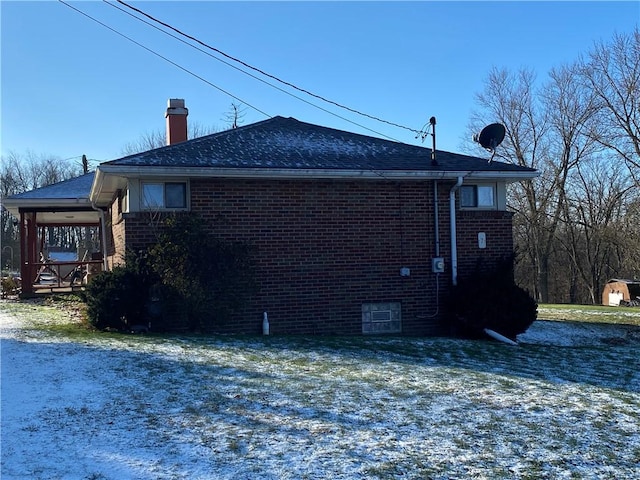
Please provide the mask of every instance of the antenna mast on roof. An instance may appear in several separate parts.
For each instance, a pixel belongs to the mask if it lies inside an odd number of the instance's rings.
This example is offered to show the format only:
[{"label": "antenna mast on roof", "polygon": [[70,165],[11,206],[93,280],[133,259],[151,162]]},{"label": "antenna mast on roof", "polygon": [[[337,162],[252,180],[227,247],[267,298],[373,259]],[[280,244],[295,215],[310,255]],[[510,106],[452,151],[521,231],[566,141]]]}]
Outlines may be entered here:
[{"label": "antenna mast on roof", "polygon": [[420,137],[423,143],[427,137],[430,133],[432,137],[432,141],[431,164],[433,166],[437,166],[438,164],[436,157],[436,133],[435,129],[436,123],[436,119],[433,115],[429,120],[429,124],[424,126],[422,130],[416,135],[416,139]]}]

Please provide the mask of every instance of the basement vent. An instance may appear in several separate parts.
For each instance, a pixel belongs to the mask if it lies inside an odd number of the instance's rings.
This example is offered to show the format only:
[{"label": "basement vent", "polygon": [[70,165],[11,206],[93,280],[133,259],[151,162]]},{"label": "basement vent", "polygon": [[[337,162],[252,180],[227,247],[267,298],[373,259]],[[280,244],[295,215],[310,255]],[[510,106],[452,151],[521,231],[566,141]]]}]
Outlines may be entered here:
[{"label": "basement vent", "polygon": [[362,334],[369,334],[401,333],[401,304],[398,302],[392,302],[388,303],[368,303],[362,304]]}]

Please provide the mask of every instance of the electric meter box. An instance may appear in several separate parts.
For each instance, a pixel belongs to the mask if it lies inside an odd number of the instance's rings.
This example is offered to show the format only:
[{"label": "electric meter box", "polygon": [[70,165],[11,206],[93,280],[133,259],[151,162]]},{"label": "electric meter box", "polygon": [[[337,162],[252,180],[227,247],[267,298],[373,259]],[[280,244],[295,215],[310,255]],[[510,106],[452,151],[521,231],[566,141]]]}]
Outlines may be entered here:
[{"label": "electric meter box", "polygon": [[432,258],[432,269],[433,273],[444,273],[445,267],[445,263],[444,258],[440,257],[434,257],[436,258]]}]

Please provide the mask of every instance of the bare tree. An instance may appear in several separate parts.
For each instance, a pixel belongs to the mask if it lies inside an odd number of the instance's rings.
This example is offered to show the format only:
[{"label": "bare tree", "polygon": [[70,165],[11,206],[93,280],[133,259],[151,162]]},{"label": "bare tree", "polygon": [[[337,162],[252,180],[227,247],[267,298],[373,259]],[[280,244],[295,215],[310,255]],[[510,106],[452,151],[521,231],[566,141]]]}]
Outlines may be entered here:
[{"label": "bare tree", "polygon": [[486,82],[485,89],[476,99],[484,112],[475,117],[472,126],[477,132],[482,124],[497,121],[506,126],[506,138],[495,156],[501,160],[537,169],[541,174],[538,179],[515,184],[510,187],[509,205],[515,212],[514,229],[517,254],[516,277],[522,286],[529,289],[540,302],[548,302],[555,296],[551,293],[553,280],[551,269],[556,263],[557,236],[563,215],[567,215],[566,180],[582,159],[588,158],[597,151],[595,141],[585,134],[590,130],[593,118],[598,109],[596,103],[585,87],[573,80],[577,65],[570,65],[551,70],[548,81],[536,90],[536,78],[530,70],[522,70],[515,74],[493,68]]},{"label": "bare tree", "polygon": [[[50,155],[39,155],[29,150],[24,155],[12,152],[0,159],[0,197],[9,196],[45,186],[78,176],[83,173],[81,164],[70,161],[64,161],[57,157]],[[19,258],[19,231],[16,220],[5,209],[1,209],[0,216],[1,225],[0,242],[3,248],[2,253],[2,265],[13,262],[11,266],[15,268]],[[61,240],[72,242],[76,241],[70,234],[61,230],[58,234],[65,236]]]},{"label": "bare tree", "polygon": [[[124,155],[130,155],[166,146],[166,132],[162,129],[151,131],[142,134],[139,139],[128,143],[122,148],[121,153]],[[193,139],[214,133],[220,130],[216,127],[205,127],[195,122],[193,122],[188,124],[188,138]]]},{"label": "bare tree", "polygon": [[[586,135],[597,111],[596,101],[580,83],[573,81],[577,66],[574,64],[552,69],[549,74],[549,79],[542,89],[539,101],[544,105],[549,128],[547,134],[549,149],[550,167],[553,172],[553,183],[550,190],[554,207],[550,210],[552,230],[551,234],[547,236],[544,251],[549,253],[556,248],[557,238],[560,234],[559,222],[568,217],[567,180],[580,163],[590,158],[597,151],[594,140]],[[574,284],[574,275],[572,275],[571,288]],[[548,293],[551,287],[546,285]],[[576,274],[580,271],[570,270]],[[553,264],[558,265],[557,260]],[[544,259],[549,260],[549,256]]]},{"label": "bare tree", "polygon": [[574,280],[584,286],[588,297],[579,295],[580,285],[572,285],[573,298],[569,301],[584,303],[599,303],[599,294],[607,279],[624,271],[624,266],[635,252],[628,241],[634,237],[633,232],[627,229],[626,206],[637,194],[637,190],[619,162],[609,161],[596,157],[580,162],[567,181],[566,189],[567,201],[563,216],[563,225],[558,237],[571,262],[568,267],[578,275]]},{"label": "bare tree", "polygon": [[237,104],[234,102],[232,102],[229,110],[224,119],[228,124],[229,128],[233,129],[238,128],[243,121],[245,114],[246,109],[243,108],[241,104]]},{"label": "bare tree", "polygon": [[580,64],[579,79],[587,87],[598,103],[599,109],[598,122],[590,133],[593,138],[602,145],[618,154],[628,167],[636,184],[640,186],[640,30],[636,30],[630,34],[616,34],[610,43],[597,43]]},{"label": "bare tree", "polygon": [[[596,301],[606,276],[621,272],[636,274],[640,256],[638,190],[640,175],[640,33],[637,29],[630,35],[616,35],[611,42],[597,44],[586,58],[551,70],[545,83],[537,91],[535,77],[530,70],[521,70],[516,73],[494,68],[488,76],[483,92],[477,95],[479,110],[470,123],[470,131],[477,132],[486,124],[497,121],[505,125],[507,137],[495,155],[500,160],[537,169],[541,174],[538,179],[511,185],[507,204],[514,210],[514,238],[516,246],[516,280],[542,302],[564,299],[567,291],[571,301]],[[597,169],[594,161],[603,163]],[[618,168],[615,158],[624,168]]]},{"label": "bare tree", "polygon": [[58,157],[51,155],[40,155],[28,150],[25,154],[19,154],[11,151],[7,156],[2,156],[0,164],[0,193],[4,196],[20,193],[48,185],[77,176],[82,174],[82,168],[80,164],[69,161],[64,161]]},{"label": "bare tree", "polygon": [[549,298],[549,261],[553,248],[553,239],[558,222],[559,200],[558,189],[563,173],[553,162],[548,134],[550,128],[549,111],[542,106],[539,100],[540,96],[535,88],[536,77],[531,70],[522,70],[514,74],[504,70],[493,69],[486,80],[484,91],[476,96],[483,113],[476,113],[471,124],[472,131],[479,131],[482,125],[496,121],[506,126],[505,140],[495,157],[506,162],[538,169],[541,173],[540,178],[511,185],[510,206],[517,214],[514,220],[519,268],[528,272],[516,276],[533,294],[538,301],[547,302]]},{"label": "bare tree", "polygon": [[619,270],[615,272],[617,276],[640,279],[640,189],[636,188],[629,191],[633,194],[624,206],[623,220],[616,227],[616,231],[621,232],[625,232],[621,245],[617,247],[616,255],[618,260]]},{"label": "bare tree", "polygon": [[[567,222],[570,216],[567,187],[567,181],[580,163],[589,159],[597,150],[594,140],[587,135],[597,109],[596,102],[586,89],[580,83],[573,81],[577,65],[573,64],[552,69],[549,74],[549,80],[542,90],[540,101],[544,104],[549,122],[548,137],[554,177],[555,207],[552,211],[554,228],[553,235],[547,238],[547,248],[556,250],[559,238],[564,239],[565,232],[559,224],[564,218]],[[570,272],[569,281],[555,277],[555,283],[569,283],[570,301],[574,301],[577,294],[577,286],[579,275],[582,271],[576,263],[567,264],[566,259],[558,259],[556,254],[553,263],[557,267],[563,264],[565,272]],[[555,287],[555,301],[558,301],[558,289]],[[593,290],[590,296],[593,300]]]}]

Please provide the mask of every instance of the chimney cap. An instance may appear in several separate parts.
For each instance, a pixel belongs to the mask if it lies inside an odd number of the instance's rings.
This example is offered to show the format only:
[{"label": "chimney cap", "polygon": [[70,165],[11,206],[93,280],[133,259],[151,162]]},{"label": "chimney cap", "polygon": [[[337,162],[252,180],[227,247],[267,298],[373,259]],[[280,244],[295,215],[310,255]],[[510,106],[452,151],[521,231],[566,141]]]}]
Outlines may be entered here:
[{"label": "chimney cap", "polygon": [[188,110],[185,106],[185,99],[171,99],[171,97],[168,101],[168,107],[165,113],[165,118],[167,118],[171,115],[172,116],[178,116],[176,115],[187,116],[188,114]]},{"label": "chimney cap", "polygon": [[185,108],[185,100],[183,99],[175,98],[171,98],[169,99],[168,100],[168,108]]}]

